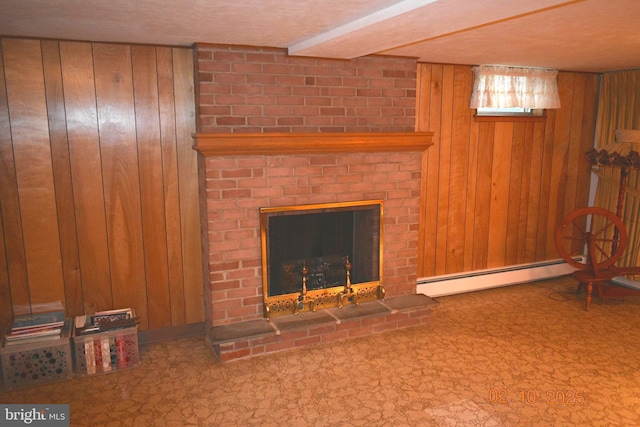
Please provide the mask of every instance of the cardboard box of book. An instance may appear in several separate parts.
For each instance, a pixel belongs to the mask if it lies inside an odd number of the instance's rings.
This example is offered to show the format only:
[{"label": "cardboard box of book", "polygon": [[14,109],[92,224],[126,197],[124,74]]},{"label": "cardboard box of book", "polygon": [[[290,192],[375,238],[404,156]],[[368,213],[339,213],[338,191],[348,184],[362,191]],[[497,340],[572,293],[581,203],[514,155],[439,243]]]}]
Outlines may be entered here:
[{"label": "cardboard box of book", "polygon": [[67,379],[73,376],[73,360],[70,343],[71,327],[71,319],[66,319],[63,311],[47,312],[16,316],[11,326],[4,334],[0,350],[3,380],[5,388],[19,388]]},{"label": "cardboard box of book", "polygon": [[131,308],[97,312],[92,315],[75,317],[73,339],[77,375],[91,375],[136,367],[139,362],[138,340],[137,329],[138,319]]}]

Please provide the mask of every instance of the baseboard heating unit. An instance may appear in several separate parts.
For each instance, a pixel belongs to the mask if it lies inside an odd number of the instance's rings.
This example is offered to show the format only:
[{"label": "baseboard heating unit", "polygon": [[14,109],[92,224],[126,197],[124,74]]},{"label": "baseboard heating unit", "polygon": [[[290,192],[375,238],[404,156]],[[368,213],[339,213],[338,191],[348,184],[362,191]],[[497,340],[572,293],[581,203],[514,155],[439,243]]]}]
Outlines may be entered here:
[{"label": "baseboard heating unit", "polygon": [[417,293],[421,293],[433,298],[443,296],[487,289],[518,284],[564,276],[572,273],[576,269],[561,259],[534,263],[524,264],[499,268],[421,278],[417,282]]}]

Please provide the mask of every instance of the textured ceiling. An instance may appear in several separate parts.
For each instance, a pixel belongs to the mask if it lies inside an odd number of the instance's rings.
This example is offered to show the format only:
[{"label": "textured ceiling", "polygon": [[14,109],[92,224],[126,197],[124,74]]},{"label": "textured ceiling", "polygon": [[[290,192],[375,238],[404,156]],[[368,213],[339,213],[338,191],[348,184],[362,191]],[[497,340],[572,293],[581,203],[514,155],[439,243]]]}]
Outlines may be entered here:
[{"label": "textured ceiling", "polygon": [[235,44],[287,48],[292,55],[338,58],[351,58],[372,54],[382,54],[414,57],[424,62],[462,64],[497,64],[554,68],[563,70],[598,72],[640,68],[640,0],[634,0],[369,0],[113,0],[101,2],[85,0],[0,0],[0,35],[9,36],[187,46],[197,43]]}]

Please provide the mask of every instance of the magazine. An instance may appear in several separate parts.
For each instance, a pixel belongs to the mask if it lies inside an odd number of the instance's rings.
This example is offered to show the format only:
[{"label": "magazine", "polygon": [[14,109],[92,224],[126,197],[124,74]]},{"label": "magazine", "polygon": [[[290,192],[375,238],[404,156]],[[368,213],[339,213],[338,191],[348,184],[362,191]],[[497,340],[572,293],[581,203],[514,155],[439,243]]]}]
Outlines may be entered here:
[{"label": "magazine", "polygon": [[12,331],[22,330],[48,326],[51,327],[61,327],[64,325],[65,317],[64,311],[52,311],[54,312],[39,313],[35,313],[27,315],[20,315],[15,317],[12,326]]}]

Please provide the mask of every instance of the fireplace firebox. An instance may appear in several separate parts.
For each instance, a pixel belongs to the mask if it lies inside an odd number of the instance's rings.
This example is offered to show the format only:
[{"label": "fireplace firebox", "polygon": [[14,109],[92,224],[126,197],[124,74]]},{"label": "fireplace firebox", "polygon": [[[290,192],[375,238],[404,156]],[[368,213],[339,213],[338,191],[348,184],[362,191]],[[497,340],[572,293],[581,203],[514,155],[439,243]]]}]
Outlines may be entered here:
[{"label": "fireplace firebox", "polygon": [[380,299],[384,297],[384,288],[382,284],[383,225],[383,200],[378,200],[263,208],[260,212],[262,255],[264,314],[269,317],[298,313]]}]

